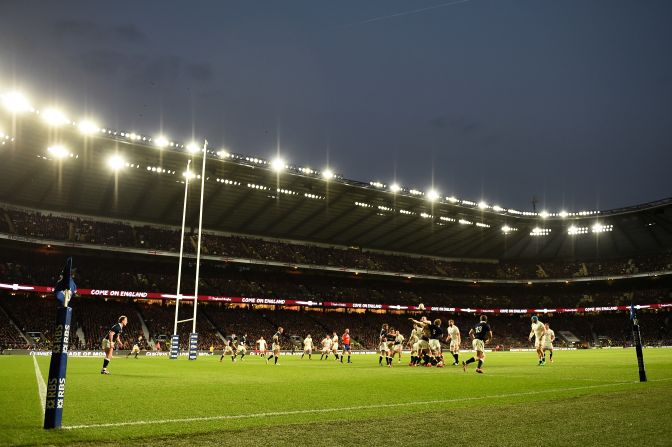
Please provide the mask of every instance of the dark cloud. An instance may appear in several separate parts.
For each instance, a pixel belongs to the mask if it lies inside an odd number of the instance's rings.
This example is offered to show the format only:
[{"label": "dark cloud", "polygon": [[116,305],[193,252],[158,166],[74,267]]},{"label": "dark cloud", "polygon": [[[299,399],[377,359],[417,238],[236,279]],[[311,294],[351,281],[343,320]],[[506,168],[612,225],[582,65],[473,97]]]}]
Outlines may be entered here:
[{"label": "dark cloud", "polygon": [[211,64],[207,63],[195,63],[187,65],[186,69],[187,74],[194,80],[204,82],[212,80],[213,75],[213,68]]},{"label": "dark cloud", "polygon": [[110,76],[118,74],[119,72],[126,71],[129,65],[129,57],[115,50],[107,49],[95,49],[84,52],[75,58],[77,65],[90,74],[106,76]]},{"label": "dark cloud", "polygon": [[60,19],[52,24],[52,33],[59,38],[76,39],[80,41],[97,43],[104,42],[117,42],[122,41],[127,43],[138,44],[144,43],[148,40],[148,36],[136,26],[130,23],[113,26],[105,25],[101,25],[93,21],[77,19]]},{"label": "dark cloud", "polygon": [[127,24],[118,26],[113,29],[114,34],[121,39],[126,41],[130,43],[137,43],[137,44],[146,42],[148,40],[148,36],[136,26],[132,24]]},{"label": "dark cloud", "polygon": [[434,128],[442,130],[447,129],[458,132],[462,134],[469,134],[481,129],[482,125],[478,121],[463,115],[452,116],[440,115],[429,120],[429,125]]}]

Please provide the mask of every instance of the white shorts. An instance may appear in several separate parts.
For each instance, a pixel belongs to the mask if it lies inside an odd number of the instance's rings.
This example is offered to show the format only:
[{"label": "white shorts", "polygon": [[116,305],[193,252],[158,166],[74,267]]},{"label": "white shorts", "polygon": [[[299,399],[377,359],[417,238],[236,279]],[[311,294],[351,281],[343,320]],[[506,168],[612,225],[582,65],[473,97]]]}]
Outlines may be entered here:
[{"label": "white shorts", "polygon": [[280,349],[280,345],[275,343],[273,343],[272,346],[272,350],[275,351],[279,351]]},{"label": "white shorts", "polygon": [[395,344],[393,348],[393,351],[397,353],[401,353],[403,349],[402,345],[400,344]]},{"label": "white shorts", "polygon": [[412,353],[417,353],[419,350],[419,342],[416,342],[412,344],[412,348],[411,349]]},{"label": "white shorts", "polygon": [[472,343],[473,347],[474,350],[478,352],[484,352],[484,341],[479,339],[474,339]]},{"label": "white shorts", "polygon": [[134,345],[132,349],[132,353],[139,353],[140,351],[140,349],[138,345],[136,345],[138,344]]},{"label": "white shorts", "polygon": [[338,344],[333,344],[331,350],[333,351],[337,351],[338,349]]},{"label": "white shorts", "polygon": [[547,344],[543,344],[543,349],[546,350],[551,350],[551,351],[553,350],[553,346],[552,343],[545,343]]},{"label": "white shorts", "polygon": [[389,348],[387,343],[385,342],[383,343],[381,343],[380,347],[379,345],[379,350],[380,352],[384,352],[389,353]]},{"label": "white shorts", "polygon": [[425,340],[421,339],[418,343],[418,349],[420,350],[429,349],[429,342]]},{"label": "white shorts", "polygon": [[429,342],[429,347],[432,351],[437,352],[441,350],[441,344],[439,340],[437,339],[430,339]]},{"label": "white shorts", "polygon": [[535,348],[538,349],[542,346],[541,340],[540,339],[535,337]]},{"label": "white shorts", "polygon": [[312,347],[304,347],[304,352],[311,352],[312,354]]},{"label": "white shorts", "polygon": [[455,340],[451,339],[450,345],[450,349],[451,351],[455,351],[460,349],[460,345],[457,340]]}]

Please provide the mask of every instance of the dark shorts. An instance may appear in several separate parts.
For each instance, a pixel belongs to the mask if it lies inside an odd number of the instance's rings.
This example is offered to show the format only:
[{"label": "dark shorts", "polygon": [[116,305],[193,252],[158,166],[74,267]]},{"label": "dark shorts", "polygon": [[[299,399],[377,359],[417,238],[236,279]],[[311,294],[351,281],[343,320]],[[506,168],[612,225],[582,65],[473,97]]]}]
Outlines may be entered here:
[{"label": "dark shorts", "polygon": [[346,351],[350,351],[350,344],[344,344],[343,346],[343,350]]}]

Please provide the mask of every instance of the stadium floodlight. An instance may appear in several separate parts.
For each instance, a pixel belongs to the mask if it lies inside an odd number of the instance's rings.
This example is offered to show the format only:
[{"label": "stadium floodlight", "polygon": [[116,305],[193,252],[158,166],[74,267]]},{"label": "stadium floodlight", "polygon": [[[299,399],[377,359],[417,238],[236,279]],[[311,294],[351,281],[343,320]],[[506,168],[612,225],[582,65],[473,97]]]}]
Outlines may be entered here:
[{"label": "stadium floodlight", "polygon": [[53,146],[48,147],[47,152],[53,156],[55,158],[59,159],[66,158],[71,153],[61,145],[55,145]]},{"label": "stadium floodlight", "polygon": [[492,207],[493,211],[498,212],[502,212],[504,211],[504,207],[503,209],[502,207],[498,205],[495,205]]},{"label": "stadium floodlight", "polygon": [[193,142],[191,143],[190,143],[186,146],[186,150],[191,153],[195,153],[199,151],[199,145]]},{"label": "stadium floodlight", "polygon": [[447,200],[452,203],[456,203],[460,200],[453,196],[449,196],[451,197],[447,197]]},{"label": "stadium floodlight", "polygon": [[549,215],[548,211],[544,210],[542,210],[539,214],[540,217],[544,219],[549,217]]},{"label": "stadium floodlight", "polygon": [[565,218],[570,214],[567,211],[563,210],[558,213],[558,214],[561,218]]},{"label": "stadium floodlight", "polygon": [[510,226],[506,225],[505,225],[501,227],[502,232],[505,234],[511,233],[512,229]]},{"label": "stadium floodlight", "polygon": [[159,148],[163,148],[167,146],[168,146],[169,142],[164,136],[158,136],[153,140],[155,145]]},{"label": "stadium floodlight", "polygon": [[5,108],[9,111],[13,113],[21,113],[26,112],[32,110],[32,106],[26,96],[21,93],[17,91],[13,91],[2,95],[2,102]]},{"label": "stadium floodlight", "polygon": [[118,155],[112,155],[112,156],[108,158],[107,163],[110,168],[115,171],[117,171],[123,168],[126,164],[125,160],[120,156]]},{"label": "stadium floodlight", "polygon": [[389,188],[391,192],[396,193],[400,191],[401,189],[400,185],[399,184],[395,182],[396,183],[391,184]]},{"label": "stadium floodlight", "polygon": [[41,115],[43,119],[48,125],[56,127],[69,123],[69,119],[67,117],[62,111],[55,108],[49,108],[44,110]]},{"label": "stadium floodlight", "polygon": [[436,190],[432,189],[427,192],[426,196],[428,200],[433,202],[439,199],[440,195]]},{"label": "stadium floodlight", "polygon": [[276,157],[271,163],[271,168],[276,172],[280,172],[284,170],[286,166],[286,165],[285,161],[281,158],[280,157]]},{"label": "stadium floodlight", "polygon": [[481,209],[487,209],[489,207],[487,203],[484,201],[482,201],[478,203],[478,208]]},{"label": "stadium floodlight", "polygon": [[188,170],[183,173],[183,177],[184,177],[188,180],[190,180],[194,178],[195,176],[194,172],[190,170]]},{"label": "stadium floodlight", "polygon": [[334,173],[330,168],[326,168],[322,171],[322,175],[325,180],[330,180],[334,178]]},{"label": "stadium floodlight", "polygon": [[82,134],[89,135],[95,133],[99,131],[99,129],[98,125],[94,122],[90,120],[84,120],[79,123],[79,129]]},{"label": "stadium floodlight", "polygon": [[218,151],[217,154],[220,158],[227,158],[231,155],[230,154],[226,149],[222,149]]}]

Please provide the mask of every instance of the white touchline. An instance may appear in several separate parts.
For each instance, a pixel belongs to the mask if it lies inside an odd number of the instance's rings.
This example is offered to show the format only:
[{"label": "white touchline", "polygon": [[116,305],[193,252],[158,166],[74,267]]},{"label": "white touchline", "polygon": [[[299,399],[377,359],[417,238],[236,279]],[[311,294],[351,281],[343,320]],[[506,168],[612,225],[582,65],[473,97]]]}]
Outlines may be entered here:
[{"label": "white touchline", "polygon": [[45,411],[46,391],[46,384],[43,377],[37,361],[35,356],[32,356],[38,388],[38,393],[41,407],[42,411],[43,415]]},{"label": "white touchline", "polygon": [[[231,415],[210,416],[156,420],[119,422],[98,424],[65,426],[61,428],[70,430],[79,429],[98,428],[143,425],[150,425],[174,423],[197,422],[220,420],[229,420],[307,414],[314,414],[344,411],[352,411],[374,409],[449,403],[490,399],[514,397],[591,389],[623,385],[634,385],[640,382],[620,382],[604,384],[562,388],[525,392],[450,399],[407,402],[330,408],[298,410]],[[653,380],[649,382],[665,381],[672,380],[672,378]]]}]

